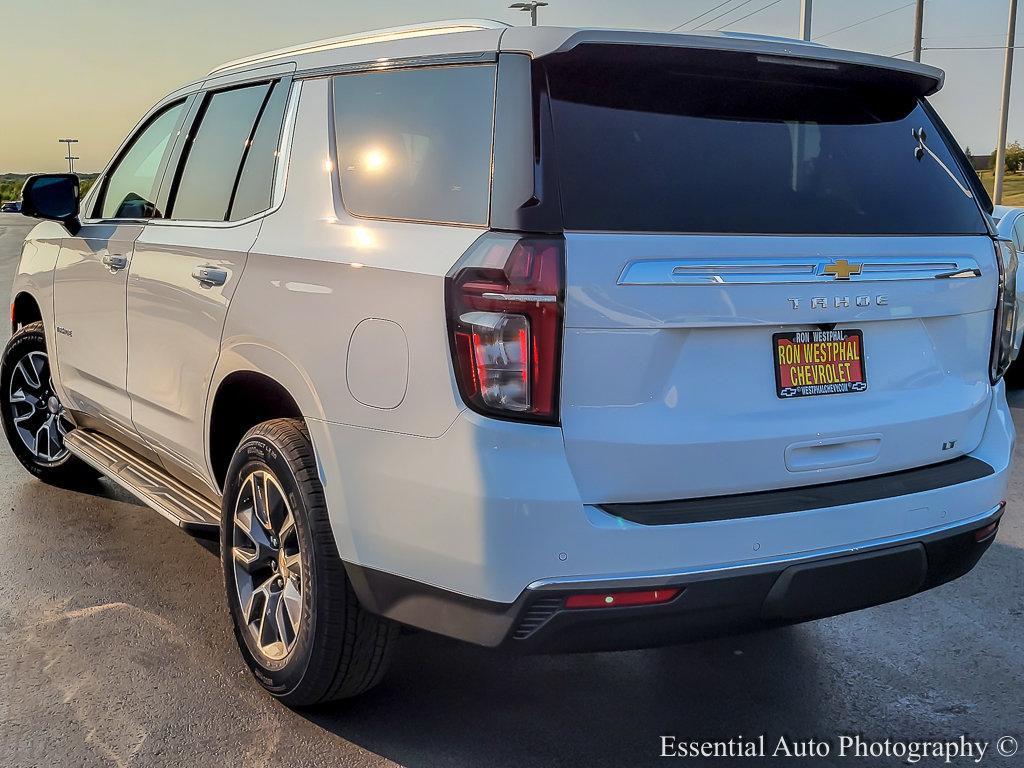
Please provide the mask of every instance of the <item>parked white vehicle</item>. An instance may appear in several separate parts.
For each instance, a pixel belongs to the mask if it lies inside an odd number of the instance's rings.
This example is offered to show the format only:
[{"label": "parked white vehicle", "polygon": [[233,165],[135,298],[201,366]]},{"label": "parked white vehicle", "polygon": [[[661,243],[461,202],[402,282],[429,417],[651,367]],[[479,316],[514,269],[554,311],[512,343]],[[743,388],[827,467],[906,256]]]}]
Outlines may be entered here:
[{"label": "parked white vehicle", "polygon": [[[995,205],[992,214],[998,236],[1011,241],[1017,253],[1018,265],[1024,257],[1024,209],[1000,205]],[[1006,378],[1012,385],[1018,386],[1024,382],[1023,365],[1018,362],[1015,354],[1013,362],[1007,371]],[[1024,312],[1024,270],[1017,270],[1016,282],[1017,315],[1018,319]],[[1017,321],[1013,347],[1016,351],[1020,350],[1024,336],[1024,323]]]},{"label": "parked white vehicle", "polygon": [[227,596],[242,653],[262,686],[293,706],[357,694],[378,682],[401,624],[512,651],[629,648],[837,614],[910,595],[967,573],[993,540],[1003,508],[1014,435],[1001,378],[1013,353],[1015,252],[993,232],[988,197],[925,98],[941,87],[942,72],[927,66],[781,39],[560,28],[510,28],[490,22],[456,21],[339,38],[232,62],[166,97],[147,114],[79,205],[75,176],[38,176],[25,186],[24,213],[45,219],[28,236],[13,293],[13,330],[0,373],[5,431],[21,462],[43,480],[68,483],[102,472],[185,529],[219,529]]}]

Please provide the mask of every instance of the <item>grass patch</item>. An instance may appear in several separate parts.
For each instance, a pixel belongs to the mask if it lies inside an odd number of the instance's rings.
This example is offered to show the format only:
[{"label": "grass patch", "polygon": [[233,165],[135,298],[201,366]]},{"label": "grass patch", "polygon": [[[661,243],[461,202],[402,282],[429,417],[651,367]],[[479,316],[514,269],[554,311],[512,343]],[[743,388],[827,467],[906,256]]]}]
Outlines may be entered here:
[{"label": "grass patch", "polygon": [[[1024,174],[1013,173],[1004,175],[1002,204],[1015,207],[1024,207]],[[984,186],[991,196],[993,192],[994,176],[993,171],[981,171],[979,175]]]},{"label": "grass patch", "polygon": [[[25,181],[31,174],[0,174],[0,201],[20,200],[21,196],[21,191]],[[95,181],[98,174],[80,174],[80,193],[83,197],[89,190]]]}]

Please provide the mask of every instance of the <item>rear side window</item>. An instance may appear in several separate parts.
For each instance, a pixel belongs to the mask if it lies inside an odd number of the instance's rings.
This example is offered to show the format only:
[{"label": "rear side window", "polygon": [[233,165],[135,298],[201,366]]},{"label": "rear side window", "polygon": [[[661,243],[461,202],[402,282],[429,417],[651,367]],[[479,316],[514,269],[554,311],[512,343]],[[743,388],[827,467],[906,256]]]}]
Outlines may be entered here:
[{"label": "rear side window", "polygon": [[1013,240],[1018,251],[1024,251],[1024,215],[1020,215],[1016,220],[1014,227],[1014,235]]},{"label": "rear side window", "polygon": [[172,135],[181,117],[184,101],[169,106],[152,118],[145,127],[136,134],[127,150],[120,158],[108,176],[102,198],[98,205],[100,218],[158,218],[162,213],[156,209],[155,199],[159,180],[157,176],[171,141]]},{"label": "rear side window", "polygon": [[263,84],[216,92],[207,95],[188,149],[173,198],[171,215],[172,219],[222,221],[227,218],[241,163],[252,136],[257,118],[262,109],[270,89],[270,84]]},{"label": "rear side window", "polygon": [[339,76],[332,81],[339,175],[344,205],[349,212],[361,216],[447,223],[486,224],[488,215],[495,80],[495,67],[471,65]]},{"label": "rear side window", "polygon": [[[798,65],[775,57],[667,48],[585,45],[545,60],[557,154],[556,163],[566,229],[586,230],[793,234],[936,234],[983,233],[987,230],[977,205],[959,186],[970,187],[938,128],[907,83],[826,63]],[[925,130],[927,147],[941,162],[925,152],[916,157],[917,140],[911,130]]]},{"label": "rear side window", "polygon": [[233,221],[243,219],[266,210],[272,205],[273,185],[283,121],[289,90],[288,84],[280,81],[275,84],[261,116],[245,158],[228,218]]}]

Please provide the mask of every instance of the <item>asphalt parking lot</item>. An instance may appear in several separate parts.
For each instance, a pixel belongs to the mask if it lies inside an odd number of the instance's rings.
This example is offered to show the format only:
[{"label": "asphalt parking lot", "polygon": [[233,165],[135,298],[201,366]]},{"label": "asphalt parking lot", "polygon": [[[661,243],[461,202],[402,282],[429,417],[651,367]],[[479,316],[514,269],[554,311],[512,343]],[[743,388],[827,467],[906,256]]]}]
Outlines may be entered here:
[{"label": "asphalt parking lot", "polygon": [[[678,647],[640,652],[560,657],[509,657],[423,634],[404,637],[392,672],[383,685],[360,700],[297,714],[275,703],[251,680],[234,645],[224,604],[216,544],[186,535],[105,480],[90,494],[45,487],[23,470],[0,439],[0,762],[6,766],[79,765],[155,766],[232,765],[259,766],[630,766],[660,763],[661,735],[689,741],[765,736],[770,746],[780,738],[829,740],[835,747],[841,733],[906,740],[970,738],[991,742],[984,765],[1022,765],[1024,757],[1003,758],[995,750],[996,739],[1009,734],[1024,744],[1024,486],[1017,470],[997,541],[977,568],[963,579],[906,601],[804,626]],[[29,222],[18,215],[0,214],[0,286],[7,290]],[[894,759],[840,759],[833,751],[815,765],[899,765]],[[707,765],[743,765],[761,762],[718,758]]]}]

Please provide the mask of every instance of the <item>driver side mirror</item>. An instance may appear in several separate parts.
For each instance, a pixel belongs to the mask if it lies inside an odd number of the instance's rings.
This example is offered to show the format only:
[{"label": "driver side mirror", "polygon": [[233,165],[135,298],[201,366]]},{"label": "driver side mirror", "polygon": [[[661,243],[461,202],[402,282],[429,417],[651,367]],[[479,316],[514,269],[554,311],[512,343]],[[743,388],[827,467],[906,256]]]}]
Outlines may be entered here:
[{"label": "driver side mirror", "polygon": [[31,176],[25,183],[22,190],[22,214],[31,217],[57,221],[63,224],[73,236],[82,228],[79,219],[80,206],[79,187],[79,177],[74,174],[41,174]]}]

